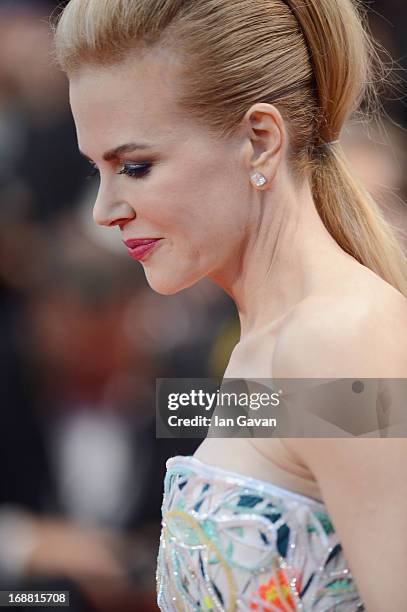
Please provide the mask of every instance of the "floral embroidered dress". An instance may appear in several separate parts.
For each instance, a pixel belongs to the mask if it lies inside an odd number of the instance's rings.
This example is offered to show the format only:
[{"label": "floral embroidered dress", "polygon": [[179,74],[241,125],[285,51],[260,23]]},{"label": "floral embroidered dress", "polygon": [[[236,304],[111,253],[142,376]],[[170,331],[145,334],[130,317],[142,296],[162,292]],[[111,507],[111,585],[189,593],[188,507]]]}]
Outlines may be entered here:
[{"label": "floral embroidered dress", "polygon": [[267,482],[208,465],[192,456],[176,456],[168,459],[162,508],[162,528],[157,569],[157,595],[159,609],[165,612],[214,611],[305,612],[360,612],[364,609],[333,526],[323,504],[309,497],[295,493]]}]

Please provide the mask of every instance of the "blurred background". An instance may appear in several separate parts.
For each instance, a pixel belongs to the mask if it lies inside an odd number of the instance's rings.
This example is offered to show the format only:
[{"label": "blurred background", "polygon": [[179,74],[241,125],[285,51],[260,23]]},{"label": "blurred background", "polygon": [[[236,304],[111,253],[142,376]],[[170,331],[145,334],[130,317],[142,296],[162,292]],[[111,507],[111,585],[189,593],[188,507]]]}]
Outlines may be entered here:
[{"label": "blurred background", "polygon": [[[174,296],[159,296],[148,287],[141,265],[131,260],[115,234],[93,225],[92,206],[97,190],[97,178],[88,180],[90,166],[78,153],[65,76],[51,63],[51,37],[48,20],[56,1],[0,0],[0,434],[0,589],[70,590],[73,612],[147,612],[155,609],[155,568],[160,528],[160,510],[166,458],[173,455],[193,453],[200,440],[155,439],[155,380],[159,377],[221,377],[240,332],[233,302],[207,280]],[[367,3],[373,33],[396,61],[394,69],[400,80],[396,89],[382,94],[387,115],[383,126],[350,121],[344,130],[342,141],[356,171],[379,202],[407,250],[406,105],[404,73],[407,61],[407,8],[404,0],[373,0]]]}]

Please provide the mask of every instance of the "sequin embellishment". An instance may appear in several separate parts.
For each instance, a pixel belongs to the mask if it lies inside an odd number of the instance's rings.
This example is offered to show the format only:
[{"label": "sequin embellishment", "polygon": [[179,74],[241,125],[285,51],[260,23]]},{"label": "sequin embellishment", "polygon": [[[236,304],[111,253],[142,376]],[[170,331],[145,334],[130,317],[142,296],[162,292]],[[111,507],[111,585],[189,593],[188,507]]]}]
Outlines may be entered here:
[{"label": "sequin embellishment", "polygon": [[205,464],[192,456],[178,456],[168,459],[162,508],[162,527],[157,564],[157,600],[161,612],[235,612],[256,610],[260,612],[361,612],[364,608],[324,504],[312,499],[269,483]]}]

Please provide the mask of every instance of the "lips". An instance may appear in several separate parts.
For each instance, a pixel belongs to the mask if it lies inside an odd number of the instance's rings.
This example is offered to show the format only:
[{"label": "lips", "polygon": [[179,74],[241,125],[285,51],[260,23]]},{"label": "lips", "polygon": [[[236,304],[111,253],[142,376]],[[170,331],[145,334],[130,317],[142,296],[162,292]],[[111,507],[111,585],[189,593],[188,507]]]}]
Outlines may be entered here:
[{"label": "lips", "polygon": [[155,239],[157,238],[141,238],[139,239],[131,239],[124,241],[123,241],[127,248],[132,249],[133,249],[139,246],[142,246],[161,240],[161,238]]},{"label": "lips", "polygon": [[144,259],[147,255],[155,246],[162,238],[141,238],[139,239],[131,239],[123,241],[126,246],[128,250],[129,255],[134,259],[139,260]]}]

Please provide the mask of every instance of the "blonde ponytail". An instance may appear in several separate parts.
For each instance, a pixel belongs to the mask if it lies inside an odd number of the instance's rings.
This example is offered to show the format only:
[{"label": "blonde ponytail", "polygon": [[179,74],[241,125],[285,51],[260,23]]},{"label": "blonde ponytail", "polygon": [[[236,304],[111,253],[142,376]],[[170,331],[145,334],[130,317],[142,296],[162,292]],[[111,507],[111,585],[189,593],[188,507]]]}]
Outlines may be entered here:
[{"label": "blonde ponytail", "polygon": [[406,256],[393,230],[384,217],[383,212],[364,186],[353,174],[349,167],[349,163],[341,148],[336,145],[325,153],[325,159],[312,173],[312,190],[316,207],[327,229],[342,248],[361,263],[375,272],[407,297],[407,277]]},{"label": "blonde ponytail", "polygon": [[365,101],[365,112],[359,111],[359,115],[365,119],[381,111],[379,96],[379,84],[392,82],[379,55],[380,46],[375,42],[368,29],[366,13],[359,3],[342,0],[284,0],[297,17],[311,56],[318,98],[319,118],[317,146],[311,173],[311,184],[316,207],[327,229],[342,248],[361,263],[374,271],[407,297],[407,264],[406,256],[395,234],[379,207],[360,180],[353,173],[340,144],[321,148],[318,144],[338,138],[344,123],[352,111],[357,111],[361,102]]}]

